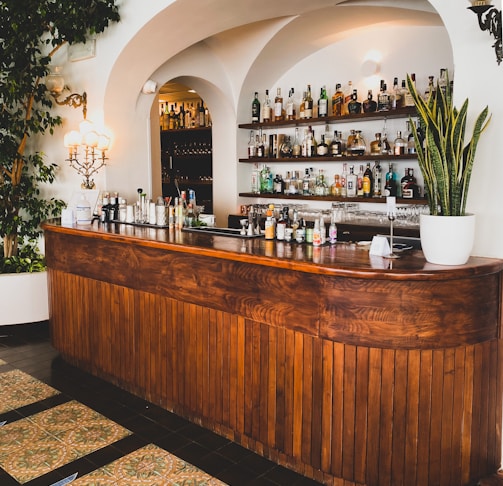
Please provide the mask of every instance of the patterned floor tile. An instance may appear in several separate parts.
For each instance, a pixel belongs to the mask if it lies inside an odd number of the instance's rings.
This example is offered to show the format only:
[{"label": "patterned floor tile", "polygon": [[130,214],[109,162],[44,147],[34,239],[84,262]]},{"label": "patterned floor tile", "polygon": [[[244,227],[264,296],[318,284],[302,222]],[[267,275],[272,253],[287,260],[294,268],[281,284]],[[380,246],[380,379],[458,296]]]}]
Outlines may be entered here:
[{"label": "patterned floor tile", "polygon": [[119,486],[124,485],[135,486],[226,486],[224,483],[212,477],[203,471],[160,448],[152,444],[150,444],[82,477],[73,482],[71,486]]},{"label": "patterned floor tile", "polygon": [[19,370],[14,370],[0,373],[0,395],[2,399],[0,402],[0,413],[2,413],[22,407],[50,397],[59,394],[59,391]]},{"label": "patterned floor tile", "polygon": [[22,484],[97,450],[113,443],[131,434],[131,432],[82,404],[74,401],[70,401],[21,420],[0,427],[0,466]]}]

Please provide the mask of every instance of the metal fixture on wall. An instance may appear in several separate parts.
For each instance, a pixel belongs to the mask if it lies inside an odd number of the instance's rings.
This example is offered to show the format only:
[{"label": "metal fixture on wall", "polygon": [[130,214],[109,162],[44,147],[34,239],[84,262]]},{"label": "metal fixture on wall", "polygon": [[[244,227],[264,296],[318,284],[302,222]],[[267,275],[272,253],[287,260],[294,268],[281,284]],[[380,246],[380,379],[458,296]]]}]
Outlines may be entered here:
[{"label": "metal fixture on wall", "polygon": [[[46,86],[53,96],[57,105],[66,105],[76,108],[82,107],[83,113],[83,120],[79,125],[79,130],[72,130],[64,135],[64,145],[69,150],[69,155],[67,160],[72,168],[76,170],[79,175],[83,176],[83,181],[81,185],[82,189],[95,189],[95,183],[92,177],[95,174],[105,165],[107,159],[106,154],[110,144],[110,139],[105,133],[100,133],[92,122],[87,119],[87,95],[84,91],[82,95],[74,92],[64,99],[58,100],[65,87],[64,80],[57,67],[54,72],[48,75],[46,79]],[[83,150],[84,156],[79,161],[79,149]]]},{"label": "metal fixture on wall", "polygon": [[502,18],[502,11],[493,6],[488,2],[483,0],[481,1],[476,0],[472,2],[472,6],[467,8],[477,14],[479,26],[482,31],[488,31],[495,38],[495,42],[492,47],[495,49],[496,58],[498,65],[501,63],[503,55],[502,40],[502,26],[501,22]]}]

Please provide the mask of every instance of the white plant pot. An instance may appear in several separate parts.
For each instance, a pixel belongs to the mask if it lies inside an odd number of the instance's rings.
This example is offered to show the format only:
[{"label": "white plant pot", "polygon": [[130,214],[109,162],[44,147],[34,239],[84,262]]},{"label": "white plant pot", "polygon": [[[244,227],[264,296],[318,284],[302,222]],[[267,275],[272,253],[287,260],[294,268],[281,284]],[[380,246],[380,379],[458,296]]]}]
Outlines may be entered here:
[{"label": "white plant pot", "polygon": [[427,261],[431,263],[443,265],[463,265],[468,261],[474,244],[475,228],[475,215],[472,214],[463,216],[437,216],[420,214],[420,235],[422,250]]},{"label": "white plant pot", "polygon": [[47,272],[3,274],[0,274],[0,300],[1,304],[0,321],[0,326],[5,325],[23,324],[44,321],[49,318],[48,301],[48,291]]}]

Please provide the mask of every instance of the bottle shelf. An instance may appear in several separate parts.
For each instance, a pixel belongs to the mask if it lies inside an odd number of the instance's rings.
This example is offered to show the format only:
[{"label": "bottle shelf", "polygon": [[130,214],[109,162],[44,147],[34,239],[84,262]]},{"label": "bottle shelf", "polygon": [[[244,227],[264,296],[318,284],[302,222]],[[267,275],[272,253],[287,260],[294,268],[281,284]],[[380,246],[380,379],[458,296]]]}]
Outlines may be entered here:
[{"label": "bottle shelf", "polygon": [[206,131],[211,131],[212,127],[210,126],[208,127],[198,127],[182,128],[163,130],[161,130],[161,133],[181,133],[185,132]]},{"label": "bottle shelf", "polygon": [[284,127],[306,126],[332,124],[359,121],[377,120],[382,119],[401,118],[409,116],[413,117],[417,115],[415,107],[406,107],[393,110],[367,113],[354,114],[339,116],[331,116],[316,118],[304,119],[288,120],[254,123],[249,123],[239,124],[238,127],[244,129],[250,129],[254,130],[262,128],[269,129]]},{"label": "bottle shelf", "polygon": [[[294,194],[263,193],[259,194],[249,192],[239,193],[240,197],[260,198],[269,199],[285,199],[300,200],[336,202],[349,202],[372,203],[386,203],[386,196],[368,198],[364,197],[350,197],[326,196],[322,196]],[[418,199],[406,198],[396,198],[396,204],[405,204],[428,205],[427,200],[423,198]]]},{"label": "bottle shelf", "polygon": [[[183,179],[185,180],[180,180],[179,183],[180,187],[183,187],[193,185],[193,186],[212,185],[213,181],[211,180],[189,179]],[[167,179],[163,179],[162,183],[165,184],[169,184],[171,180]]]},{"label": "bottle shelf", "polygon": [[262,163],[266,162],[273,163],[285,163],[308,162],[339,162],[353,161],[357,163],[360,161],[382,161],[417,160],[417,154],[406,154],[404,155],[371,155],[353,156],[349,155],[343,156],[338,156],[300,157],[282,158],[264,157],[242,158],[238,159],[240,163]]}]

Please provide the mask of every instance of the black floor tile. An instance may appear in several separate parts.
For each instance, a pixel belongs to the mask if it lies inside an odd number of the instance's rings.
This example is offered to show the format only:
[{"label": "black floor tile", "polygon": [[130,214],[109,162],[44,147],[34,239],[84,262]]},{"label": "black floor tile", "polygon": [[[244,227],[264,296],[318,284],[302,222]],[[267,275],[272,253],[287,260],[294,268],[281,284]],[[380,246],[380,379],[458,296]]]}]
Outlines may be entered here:
[{"label": "black floor tile", "polygon": [[[232,486],[313,486],[319,484],[255,454],[243,447],[202,427],[116,387],[65,362],[51,346],[47,322],[32,325],[10,326],[0,327],[0,359],[6,361],[7,365],[0,365],[0,373],[14,369],[20,369],[60,391],[59,395],[0,415],[0,421],[12,422],[69,400],[77,400],[131,431],[131,435],[32,481],[23,486],[48,486],[78,471],[80,477],[152,442]],[[17,482],[0,468],[0,486],[19,486]]]}]

